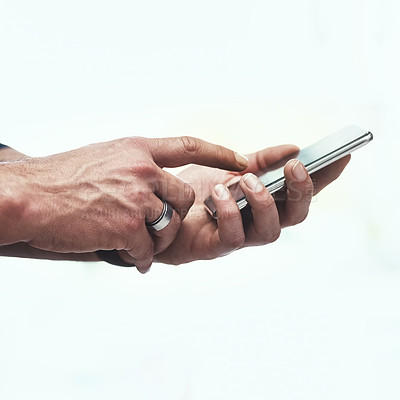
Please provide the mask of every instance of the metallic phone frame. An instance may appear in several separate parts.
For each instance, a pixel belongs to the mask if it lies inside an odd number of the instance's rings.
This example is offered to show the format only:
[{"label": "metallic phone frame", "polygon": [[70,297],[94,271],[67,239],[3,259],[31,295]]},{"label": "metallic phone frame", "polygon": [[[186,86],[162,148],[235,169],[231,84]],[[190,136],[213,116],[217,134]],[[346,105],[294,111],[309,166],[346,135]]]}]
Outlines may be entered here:
[{"label": "metallic phone frame", "polygon": [[[309,174],[317,171],[347,155],[370,142],[373,138],[373,134],[366,130],[364,134],[352,141],[317,159],[304,166]],[[283,177],[266,185],[266,187],[271,194],[284,187],[285,182],[285,178]],[[236,201],[240,210],[248,204],[247,199],[244,197]],[[208,203],[209,198],[205,200],[206,208],[213,218],[217,218],[216,211],[211,209]]]}]

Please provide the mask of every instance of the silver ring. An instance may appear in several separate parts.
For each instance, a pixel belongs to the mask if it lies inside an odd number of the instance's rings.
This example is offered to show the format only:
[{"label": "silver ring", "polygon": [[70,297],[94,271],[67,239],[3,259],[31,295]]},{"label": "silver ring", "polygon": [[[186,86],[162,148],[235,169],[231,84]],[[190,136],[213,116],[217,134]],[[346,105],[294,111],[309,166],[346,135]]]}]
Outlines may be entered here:
[{"label": "silver ring", "polygon": [[173,209],[170,204],[163,200],[163,209],[161,214],[155,221],[146,223],[147,227],[153,229],[151,230],[159,231],[165,228],[171,222],[173,214]]}]

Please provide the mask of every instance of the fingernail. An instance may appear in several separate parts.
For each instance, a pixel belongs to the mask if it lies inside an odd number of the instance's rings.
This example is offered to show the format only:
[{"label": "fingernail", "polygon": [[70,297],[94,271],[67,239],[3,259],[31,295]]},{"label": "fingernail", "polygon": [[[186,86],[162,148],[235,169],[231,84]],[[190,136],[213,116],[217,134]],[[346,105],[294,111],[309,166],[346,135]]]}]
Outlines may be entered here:
[{"label": "fingernail", "polygon": [[307,175],[306,171],[304,167],[300,162],[301,161],[297,161],[292,168],[292,172],[294,176],[297,180],[301,181],[305,179]]},{"label": "fingernail", "polygon": [[249,189],[256,193],[257,193],[263,190],[264,186],[257,177],[253,174],[251,173],[249,173],[244,176],[244,182]]},{"label": "fingernail", "polygon": [[236,152],[235,153],[235,157],[238,164],[242,167],[247,167],[248,165],[248,158],[244,155],[240,154]]},{"label": "fingernail", "polygon": [[221,184],[217,184],[214,188],[214,190],[217,196],[220,200],[228,200],[230,196],[229,193],[228,189],[223,185]]}]

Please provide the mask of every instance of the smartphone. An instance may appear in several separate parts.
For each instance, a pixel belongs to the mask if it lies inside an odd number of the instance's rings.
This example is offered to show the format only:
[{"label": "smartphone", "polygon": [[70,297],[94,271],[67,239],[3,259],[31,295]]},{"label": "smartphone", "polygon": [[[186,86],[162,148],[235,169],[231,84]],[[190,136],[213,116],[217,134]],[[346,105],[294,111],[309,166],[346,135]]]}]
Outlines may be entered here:
[{"label": "smartphone", "polygon": [[[370,142],[373,138],[372,133],[356,126],[349,126],[332,134],[301,150],[295,157],[290,157],[300,160],[310,174],[319,170]],[[260,180],[269,191],[273,193],[284,187],[285,182],[284,173],[284,164],[277,169],[268,172],[263,175],[259,176]],[[247,201],[240,187],[239,182],[228,187],[232,195],[235,199],[238,205],[239,209],[243,209],[247,204]],[[216,218],[216,208],[211,196],[204,201],[206,208],[213,217]]]}]

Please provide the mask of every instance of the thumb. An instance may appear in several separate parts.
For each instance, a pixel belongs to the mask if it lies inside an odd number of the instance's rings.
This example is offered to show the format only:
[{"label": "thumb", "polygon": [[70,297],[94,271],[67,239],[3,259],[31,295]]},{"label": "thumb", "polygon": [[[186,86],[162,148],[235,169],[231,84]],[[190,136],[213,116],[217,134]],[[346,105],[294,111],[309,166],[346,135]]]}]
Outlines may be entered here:
[{"label": "thumb", "polygon": [[236,171],[241,171],[247,168],[248,164],[247,158],[231,150],[224,147],[207,142],[197,138],[186,136],[177,137],[150,139],[148,141],[149,148],[155,162],[161,167],[176,167],[192,163],[197,164],[224,169]]}]

